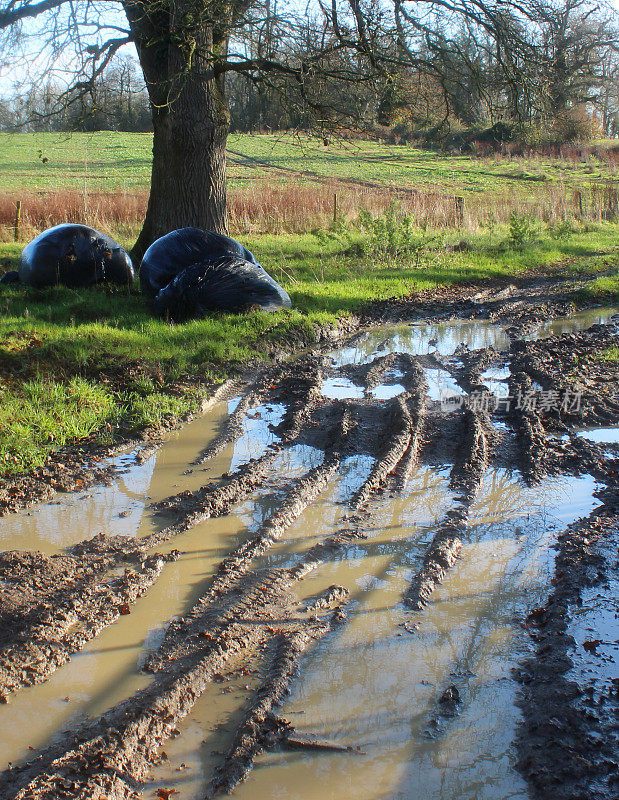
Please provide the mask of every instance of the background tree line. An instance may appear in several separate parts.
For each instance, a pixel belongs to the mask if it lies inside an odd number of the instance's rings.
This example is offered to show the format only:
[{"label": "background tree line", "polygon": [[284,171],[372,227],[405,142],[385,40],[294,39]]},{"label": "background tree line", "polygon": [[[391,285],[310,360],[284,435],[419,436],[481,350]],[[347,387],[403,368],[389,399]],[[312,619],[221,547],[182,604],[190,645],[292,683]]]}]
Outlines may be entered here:
[{"label": "background tree line", "polygon": [[87,93],[80,93],[71,101],[62,98],[64,90],[50,75],[43,85],[33,84],[14,91],[0,101],[0,125],[3,130],[44,131],[82,131],[113,130],[135,132],[152,130],[152,120],[148,94],[138,62],[132,55],[115,58],[102,74],[98,76]]},{"label": "background tree line", "polygon": [[[506,48],[496,30],[461,12],[456,3],[441,4],[441,11],[414,18],[400,7],[400,41],[384,38],[376,43],[387,56],[386,67],[372,74],[355,51],[334,51],[327,60],[333,74],[323,67],[301,86],[296,76],[280,72],[229,71],[225,77],[231,130],[245,132],[315,129],[370,133],[394,141],[487,138],[490,144],[515,137],[526,138],[530,144],[619,136],[619,37],[616,17],[611,8],[591,4],[586,0],[551,2],[533,0],[524,16],[501,22],[514,27],[520,47]],[[0,127],[5,130],[100,130],[143,131],[152,130],[151,106],[142,71],[133,55],[116,55],[85,91],[68,92],[50,76],[45,83],[17,87],[0,101]],[[293,55],[299,61],[310,59],[325,44],[317,40],[321,26],[310,18],[305,30],[291,29],[276,0],[265,0],[263,7],[236,34],[237,44],[247,61],[280,63]]]}]

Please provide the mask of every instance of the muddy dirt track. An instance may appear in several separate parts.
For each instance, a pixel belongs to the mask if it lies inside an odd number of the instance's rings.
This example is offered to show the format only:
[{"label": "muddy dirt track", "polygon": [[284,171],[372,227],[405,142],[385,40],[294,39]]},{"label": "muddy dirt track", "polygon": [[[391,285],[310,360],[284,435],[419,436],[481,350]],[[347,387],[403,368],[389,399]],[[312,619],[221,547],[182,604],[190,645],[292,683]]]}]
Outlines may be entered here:
[{"label": "muddy dirt track", "polygon": [[[46,798],[215,797],[235,791],[235,796],[340,797],[611,798],[619,789],[616,593],[619,495],[619,388],[616,364],[602,356],[619,342],[619,326],[611,308],[575,313],[571,285],[539,282],[523,289],[513,286],[466,295],[460,290],[376,305],[360,329],[339,342],[284,360],[227,387],[208,435],[198,435],[177,455],[176,494],[168,478],[144,500],[144,523],[134,522],[135,489],[126,508],[114,501],[114,523],[87,537],[89,498],[76,495],[28,516],[7,517],[1,556],[0,696],[5,730],[24,722],[23,709],[38,709],[42,722],[5,737],[5,769],[0,778],[1,800]],[[124,649],[119,637],[131,627],[140,642],[139,669],[100,706],[81,696],[73,664],[96,664],[104,650]],[[206,554],[203,566],[181,580],[191,546]],[[147,457],[137,452],[123,462],[126,486]],[[158,605],[161,589],[179,589],[175,603]],[[62,693],[74,712],[70,718],[56,710]],[[192,763],[182,742],[197,737]],[[145,606],[151,619],[141,634]]]}]

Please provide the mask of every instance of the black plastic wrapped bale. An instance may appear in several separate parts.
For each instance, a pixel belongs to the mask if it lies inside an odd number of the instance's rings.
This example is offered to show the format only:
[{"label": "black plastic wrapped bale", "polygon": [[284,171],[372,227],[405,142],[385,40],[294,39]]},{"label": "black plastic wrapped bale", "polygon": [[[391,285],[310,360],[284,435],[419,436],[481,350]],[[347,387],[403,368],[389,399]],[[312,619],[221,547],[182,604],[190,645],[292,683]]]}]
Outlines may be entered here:
[{"label": "black plastic wrapped bale", "polygon": [[18,271],[7,271],[0,279],[0,284],[6,284],[19,283],[20,280]]},{"label": "black plastic wrapped bale", "polygon": [[142,260],[139,273],[141,290],[152,299],[182,271],[195,264],[208,261],[214,261],[223,256],[231,256],[238,257],[254,264],[258,264],[253,254],[237,241],[221,234],[192,227],[188,227],[176,230],[156,240],[147,250]]},{"label": "black plastic wrapped bale", "polygon": [[74,288],[87,287],[104,281],[122,284],[131,284],[134,279],[134,272],[131,260],[127,252],[112,238],[88,226],[77,224],[62,224],[44,231],[23,249],[19,263],[19,278],[22,283],[37,287],[55,286],[59,284]]},{"label": "black plastic wrapped bale", "polygon": [[257,309],[272,311],[291,307],[290,297],[258,264],[233,256],[223,256],[216,260],[193,264],[177,275],[154,299],[154,310],[160,315],[176,321],[202,317],[216,311],[242,312]]}]

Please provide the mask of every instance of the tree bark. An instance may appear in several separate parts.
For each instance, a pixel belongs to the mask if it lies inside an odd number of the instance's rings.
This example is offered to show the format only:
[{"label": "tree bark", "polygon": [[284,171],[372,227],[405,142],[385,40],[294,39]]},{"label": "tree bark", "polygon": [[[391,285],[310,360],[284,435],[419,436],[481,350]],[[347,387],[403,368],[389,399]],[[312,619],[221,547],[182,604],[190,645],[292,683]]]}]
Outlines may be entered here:
[{"label": "tree bark", "polygon": [[229,125],[228,111],[222,96],[209,80],[200,85],[184,88],[182,94],[172,107],[154,110],[153,117],[154,128],[151,185],[147,211],[141,232],[131,254],[135,262],[140,259],[149,245],[159,237],[177,228],[192,226],[220,232],[226,232],[226,193],[225,148]]},{"label": "tree bark", "polygon": [[216,74],[213,65],[214,56],[222,53],[227,44],[225,40],[214,42],[212,26],[206,25],[187,27],[183,15],[186,4],[170,2],[169,12],[147,15],[143,11],[145,4],[132,2],[125,5],[150,97],[154,126],[152,171],[149,201],[143,227],[131,254],[134,263],[138,264],[149,245],[158,238],[178,228],[190,226],[226,233],[226,188],[225,149],[229,126],[229,111],[223,88],[223,77]]}]

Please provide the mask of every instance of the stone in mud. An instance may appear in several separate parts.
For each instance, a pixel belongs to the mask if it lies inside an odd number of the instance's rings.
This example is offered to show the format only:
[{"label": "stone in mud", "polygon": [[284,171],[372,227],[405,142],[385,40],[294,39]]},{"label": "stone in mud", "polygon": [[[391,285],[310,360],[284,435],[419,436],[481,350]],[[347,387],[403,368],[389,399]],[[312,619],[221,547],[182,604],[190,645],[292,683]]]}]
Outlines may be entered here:
[{"label": "stone in mud", "polygon": [[460,695],[458,690],[456,686],[451,685],[442,693],[439,699],[439,703],[443,705],[449,706],[453,706],[460,702]]},{"label": "stone in mud", "polygon": [[266,272],[257,262],[252,253],[234,240],[216,233],[192,228],[183,228],[158,239],[147,251],[140,267],[141,290],[152,299],[155,312],[176,321],[204,316],[215,311],[244,311],[256,309],[271,311],[292,306],[289,296]]},{"label": "stone in mud", "polygon": [[[39,288],[57,285],[79,288],[88,287],[101,282],[111,282],[119,284],[132,284],[134,279],[133,265],[127,252],[112,238],[90,227],[79,224],[64,224],[50,228],[39,235],[24,248],[19,260],[18,278],[21,283]],[[14,274],[7,273],[10,277],[4,282],[13,282]]]}]

